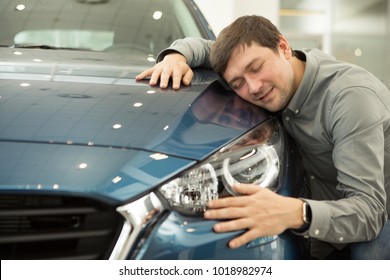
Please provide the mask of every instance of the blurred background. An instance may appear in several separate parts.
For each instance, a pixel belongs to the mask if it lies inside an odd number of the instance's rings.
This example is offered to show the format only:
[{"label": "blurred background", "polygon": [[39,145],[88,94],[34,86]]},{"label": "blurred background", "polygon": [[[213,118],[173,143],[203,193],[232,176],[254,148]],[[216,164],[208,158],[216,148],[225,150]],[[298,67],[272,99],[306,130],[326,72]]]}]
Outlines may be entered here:
[{"label": "blurred background", "polygon": [[390,47],[390,0],[211,0],[194,0],[205,15],[216,35],[227,25],[239,16],[257,14],[269,18],[279,29],[294,49],[309,48],[319,48],[341,60],[347,61],[362,66],[377,76],[390,88],[390,55],[388,51]]}]

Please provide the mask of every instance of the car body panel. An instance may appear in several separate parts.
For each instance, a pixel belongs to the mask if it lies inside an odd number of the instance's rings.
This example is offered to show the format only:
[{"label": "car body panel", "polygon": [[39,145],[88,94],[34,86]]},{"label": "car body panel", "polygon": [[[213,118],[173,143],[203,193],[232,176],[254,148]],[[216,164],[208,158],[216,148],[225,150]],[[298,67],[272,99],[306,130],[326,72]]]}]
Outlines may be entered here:
[{"label": "car body panel", "polygon": [[244,246],[236,249],[230,249],[227,244],[231,239],[237,236],[243,232],[214,233],[213,226],[217,221],[205,221],[201,218],[197,217],[188,217],[172,212],[151,234],[137,254],[135,259],[192,259],[196,260],[207,259],[213,260],[238,259],[264,259],[268,260],[277,259],[295,259],[300,258],[299,251],[299,244],[296,240],[296,237],[290,232],[286,232],[280,235],[262,237],[258,238]]},{"label": "car body panel", "polygon": [[[3,166],[0,179],[2,187],[25,189],[38,188],[42,191],[48,188],[64,191],[104,194],[121,201],[125,201],[155,187],[164,181],[199,161],[209,156],[219,148],[268,117],[259,109],[243,102],[246,112],[252,112],[252,118],[242,123],[238,122],[234,128],[207,121],[207,115],[201,120],[197,118],[193,111],[194,106],[199,111],[204,111],[210,99],[217,101],[209,110],[223,109],[224,104],[237,97],[217,83],[211,86],[203,82],[177,91],[152,88],[145,82],[135,82],[134,73],[130,72],[127,61],[118,60],[116,66],[105,65],[102,56],[94,54],[99,60],[90,53],[88,65],[84,59],[79,62],[86,52],[68,51],[53,51],[50,57],[46,57],[44,64],[28,64],[11,60],[15,55],[6,51],[0,64],[0,78],[2,78],[2,97],[0,101],[1,155]],[[28,61],[44,51],[23,50],[24,59]],[[168,158],[152,159],[156,153],[166,154]],[[122,178],[121,183],[114,186],[112,180]],[[203,95],[197,96],[203,90]]]}]

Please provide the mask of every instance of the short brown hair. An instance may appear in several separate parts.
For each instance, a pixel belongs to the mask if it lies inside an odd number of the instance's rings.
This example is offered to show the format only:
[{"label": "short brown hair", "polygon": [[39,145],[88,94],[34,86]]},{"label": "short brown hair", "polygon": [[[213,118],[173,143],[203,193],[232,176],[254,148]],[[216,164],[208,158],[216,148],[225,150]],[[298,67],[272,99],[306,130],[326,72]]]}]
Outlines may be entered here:
[{"label": "short brown hair", "polygon": [[275,25],[269,20],[261,16],[252,15],[250,16],[241,16],[228,26],[223,29],[218,36],[214,44],[212,45],[210,53],[210,61],[213,68],[221,77],[225,71],[232,52],[238,45],[244,45],[251,46],[253,42],[265,47],[267,47],[277,52],[281,34]]}]

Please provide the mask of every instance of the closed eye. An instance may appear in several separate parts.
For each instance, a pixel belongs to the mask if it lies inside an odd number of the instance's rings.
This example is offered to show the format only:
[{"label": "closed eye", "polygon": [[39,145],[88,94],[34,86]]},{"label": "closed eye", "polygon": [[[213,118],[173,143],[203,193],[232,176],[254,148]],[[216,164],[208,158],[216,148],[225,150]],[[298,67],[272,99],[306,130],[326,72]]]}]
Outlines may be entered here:
[{"label": "closed eye", "polygon": [[261,64],[256,67],[254,67],[250,70],[255,73],[256,73],[260,71],[263,67],[263,64]]},{"label": "closed eye", "polygon": [[237,80],[230,84],[230,85],[233,90],[237,90],[241,88],[244,84],[244,80],[242,79],[238,80]]}]

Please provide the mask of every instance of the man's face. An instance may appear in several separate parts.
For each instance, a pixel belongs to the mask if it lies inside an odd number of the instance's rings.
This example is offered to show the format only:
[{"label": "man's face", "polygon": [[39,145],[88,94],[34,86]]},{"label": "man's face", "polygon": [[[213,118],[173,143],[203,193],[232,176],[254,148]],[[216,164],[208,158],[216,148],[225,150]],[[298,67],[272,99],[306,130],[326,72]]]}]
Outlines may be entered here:
[{"label": "man's face", "polygon": [[289,61],[291,57],[291,51],[285,40],[281,39],[279,45],[278,52],[273,51],[272,49],[260,46],[254,43],[250,46],[244,45],[237,46],[233,51],[223,77],[237,94],[244,99],[269,111],[274,112],[281,110],[286,107],[288,103],[291,99],[297,87],[294,83],[294,76],[293,69]]}]

